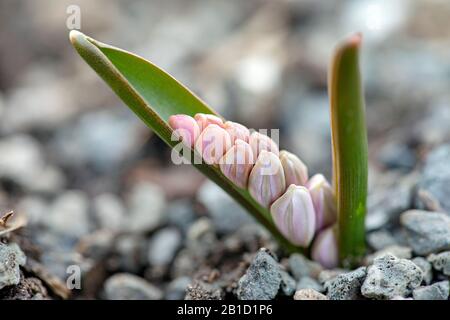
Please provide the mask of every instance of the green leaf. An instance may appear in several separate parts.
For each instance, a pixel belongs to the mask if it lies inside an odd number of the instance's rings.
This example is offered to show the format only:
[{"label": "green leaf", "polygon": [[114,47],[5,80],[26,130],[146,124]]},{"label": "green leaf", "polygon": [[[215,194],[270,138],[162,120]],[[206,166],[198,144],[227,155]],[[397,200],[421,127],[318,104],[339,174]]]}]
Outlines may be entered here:
[{"label": "green leaf", "polygon": [[333,180],[337,201],[339,232],[339,254],[341,262],[344,266],[357,264],[365,251],[365,221],[368,173],[368,153],[364,98],[359,68],[359,50],[361,42],[361,34],[356,34],[345,41],[337,48],[333,57],[329,76],[329,89],[332,133],[333,175]]},{"label": "green leaf", "polygon": [[[194,94],[166,72],[150,62],[134,54],[97,41],[77,31],[70,31],[70,41],[79,54],[137,116],[162,139],[170,146],[174,147],[179,142],[171,140],[172,131],[168,124],[169,116],[176,114],[185,114],[193,116],[197,113],[218,114]],[[258,204],[250,195],[247,190],[237,187],[223,175],[217,167],[202,163],[193,165],[199,170],[223,189],[240,204],[275,237],[282,246],[289,252],[298,252],[302,249],[291,244],[288,240],[284,238],[274,225],[269,211]],[[194,150],[190,157],[198,156]]]}]

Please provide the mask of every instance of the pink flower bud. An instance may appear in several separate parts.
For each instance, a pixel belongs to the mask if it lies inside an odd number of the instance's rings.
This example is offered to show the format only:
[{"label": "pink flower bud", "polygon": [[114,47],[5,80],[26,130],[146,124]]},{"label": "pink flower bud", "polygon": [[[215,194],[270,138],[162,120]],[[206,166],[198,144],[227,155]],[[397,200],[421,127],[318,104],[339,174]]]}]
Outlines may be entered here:
[{"label": "pink flower bud", "polygon": [[222,119],[214,115],[210,114],[197,113],[194,117],[194,118],[197,122],[201,132],[202,131],[203,131],[208,125],[213,124],[217,125],[222,128],[224,127],[224,124]]},{"label": "pink flower bud", "polygon": [[174,133],[177,139],[181,139],[184,143],[190,147],[193,147],[195,142],[200,134],[200,130],[198,125],[196,121],[191,117],[183,114],[173,115],[169,117],[169,125],[174,131]]},{"label": "pink flower bud", "polygon": [[308,190],[304,187],[291,184],[285,193],[272,204],[270,210],[274,223],[283,235],[294,244],[304,247],[308,247],[315,234],[315,216],[313,204]]},{"label": "pink flower bud", "polygon": [[248,188],[249,192],[256,201],[264,207],[267,208],[285,191],[286,187],[283,169],[280,161],[277,155],[271,152],[264,150],[262,150],[258,157],[249,177]]},{"label": "pink flower bud", "polygon": [[233,143],[238,139],[242,140],[248,143],[249,141],[250,132],[249,129],[242,125],[238,123],[230,121],[226,121],[224,125],[225,130],[228,132],[231,138],[232,143]]},{"label": "pink flower bud", "polygon": [[318,234],[314,240],[311,252],[312,259],[318,262],[324,267],[328,269],[336,268],[339,262],[338,259],[338,244],[337,242],[336,231],[334,227],[329,227]]},{"label": "pink flower bud", "polygon": [[222,128],[214,124],[210,124],[202,131],[197,140],[195,146],[196,151],[201,155],[206,164],[218,164],[220,160],[226,152],[231,146],[231,142],[229,134]]},{"label": "pink flower bud", "polygon": [[277,144],[269,137],[256,131],[251,134],[249,139],[249,143],[252,148],[253,153],[257,158],[263,149],[264,150],[269,151],[278,156],[279,154],[279,150]]},{"label": "pink flower bud", "polygon": [[316,230],[320,230],[336,222],[337,217],[336,202],[332,188],[326,179],[322,174],[315,174],[307,183],[307,188],[309,189],[313,202],[316,214]]},{"label": "pink flower bud", "polygon": [[248,178],[254,162],[253,155],[251,148],[248,143],[242,140],[238,139],[235,141],[235,145],[230,148],[220,161],[220,168],[222,173],[229,179],[238,186],[242,188],[246,188],[247,186]]},{"label": "pink flower bud", "polygon": [[296,184],[294,185],[304,186],[308,179],[308,170],[305,164],[295,155],[287,151],[282,150],[279,155],[284,171],[287,185]]}]

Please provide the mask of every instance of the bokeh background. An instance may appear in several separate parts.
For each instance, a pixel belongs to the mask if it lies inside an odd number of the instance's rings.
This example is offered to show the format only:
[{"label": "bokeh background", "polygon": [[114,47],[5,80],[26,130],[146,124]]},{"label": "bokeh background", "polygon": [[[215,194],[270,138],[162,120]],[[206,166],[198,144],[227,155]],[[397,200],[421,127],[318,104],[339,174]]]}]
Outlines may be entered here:
[{"label": "bokeh background", "polygon": [[[46,269],[63,280],[67,278],[67,265],[79,265],[83,271],[83,288],[74,292],[75,297],[91,298],[112,297],[105,283],[112,274],[127,272],[150,284],[155,298],[184,297],[184,289],[203,266],[226,262],[217,253],[232,252],[239,245],[250,253],[268,238],[237,205],[193,168],[172,165],[168,148],[139,121],[81,59],[70,45],[66,23],[68,6],[74,4],[81,8],[81,31],[99,40],[134,52],[156,63],[189,87],[226,118],[243,123],[252,128],[280,128],[280,147],[300,155],[312,173],[323,172],[329,179],[331,173],[330,136],[327,88],[327,69],[333,48],[339,40],[354,31],[362,31],[364,38],[361,64],[366,96],[370,154],[370,184],[372,200],[378,204],[400,199],[392,192],[403,192],[398,181],[410,181],[424,154],[433,147],[450,139],[450,2],[445,0],[358,0],[336,1],[299,0],[264,1],[260,0],[232,1],[228,0],[110,1],[0,0],[0,211],[13,210],[28,217],[28,226],[20,231],[20,238],[32,249],[28,255],[39,260]],[[372,223],[376,224],[384,217],[374,216]],[[238,258],[228,253],[230,261]],[[237,268],[230,262],[230,271]]]}]

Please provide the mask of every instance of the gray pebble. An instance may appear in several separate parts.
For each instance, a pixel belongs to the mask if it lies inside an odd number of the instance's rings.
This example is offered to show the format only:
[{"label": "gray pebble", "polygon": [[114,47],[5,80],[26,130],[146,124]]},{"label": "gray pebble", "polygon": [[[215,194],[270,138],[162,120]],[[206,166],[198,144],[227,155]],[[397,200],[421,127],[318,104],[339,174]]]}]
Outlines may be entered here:
[{"label": "gray pebble", "polygon": [[319,273],[318,279],[319,283],[324,284],[325,282],[330,280],[336,277],[341,274],[349,272],[349,270],[337,268],[336,269],[324,270]]},{"label": "gray pebble", "polygon": [[191,224],[195,221],[196,215],[193,209],[193,205],[191,201],[187,199],[181,199],[174,201],[170,202],[167,207],[166,212],[168,223],[177,227],[185,234],[189,228]]},{"label": "gray pebble", "polygon": [[167,218],[165,214],[166,201],[165,196],[161,188],[154,184],[147,182],[141,182],[133,187],[128,198],[128,205],[129,213],[126,217],[127,225],[126,223],[127,231],[142,233],[152,231],[164,224]]},{"label": "gray pebble", "polygon": [[400,220],[401,224],[406,232],[408,244],[412,247],[414,252],[418,255],[428,255],[428,254],[450,249],[450,217],[444,213],[415,210],[410,210],[403,213]]},{"label": "gray pebble", "polygon": [[20,282],[20,266],[25,265],[26,261],[26,257],[18,245],[14,243],[6,244],[0,243],[0,289],[1,289],[7,286],[16,285]]},{"label": "gray pebble", "polygon": [[385,248],[365,257],[364,261],[365,265],[369,265],[373,263],[374,260],[378,257],[383,256],[388,253],[393,255],[398,258],[406,259],[410,259],[412,256],[412,249],[409,247],[401,246],[397,245],[393,245]]},{"label": "gray pebble", "polygon": [[432,264],[434,269],[438,271],[440,271],[445,275],[450,276],[450,251],[446,251],[448,252],[444,252],[437,254],[432,254],[427,258],[430,263]]},{"label": "gray pebble", "polygon": [[324,286],[327,292],[327,297],[331,300],[355,300],[363,298],[360,293],[362,284],[366,276],[366,267],[361,267],[351,272],[341,274],[325,282]]},{"label": "gray pebble", "polygon": [[431,283],[433,276],[431,263],[426,260],[425,258],[421,257],[416,257],[412,259],[412,262],[416,264],[423,272],[423,282],[428,285],[429,284]]},{"label": "gray pebble", "polygon": [[450,190],[450,144],[446,144],[438,147],[433,150],[428,154],[419,184],[419,188],[428,192],[438,201],[441,208],[450,215],[450,196],[449,198]]},{"label": "gray pebble", "polygon": [[390,246],[398,244],[395,238],[392,234],[385,230],[378,230],[376,231],[370,232],[367,236],[367,241],[370,247],[375,250],[380,250]]},{"label": "gray pebble", "polygon": [[249,214],[226,193],[221,188],[211,181],[207,180],[201,187],[198,192],[198,201],[204,205],[208,210],[215,228],[218,233],[228,233],[233,232],[243,225],[253,223],[254,221]]},{"label": "gray pebble", "polygon": [[308,259],[304,256],[297,253],[293,253],[289,258],[288,264],[290,269],[291,273],[297,281],[304,277],[317,278],[320,273],[323,269],[321,265],[316,262],[312,261]]},{"label": "gray pebble", "polygon": [[323,292],[324,290],[323,286],[316,280],[310,277],[304,277],[300,279],[297,284],[297,290],[304,289],[313,289],[319,292]]},{"label": "gray pebble", "polygon": [[89,215],[89,201],[85,193],[79,190],[71,190],[63,193],[50,205],[46,217],[43,221],[50,231],[66,236],[77,238],[89,233],[91,229]]},{"label": "gray pebble", "polygon": [[421,269],[410,260],[403,259],[399,259],[390,254],[385,254],[387,255],[375,259],[374,264],[368,267],[367,272],[367,276],[362,286],[361,291],[364,296],[368,298],[381,299],[391,299],[397,296],[408,296],[412,291],[414,289],[419,286],[423,278],[423,273]]},{"label": "gray pebble", "polygon": [[149,244],[147,257],[149,265],[154,266],[165,266],[171,263],[175,255],[181,244],[181,240],[182,240],[180,232],[175,228],[165,228],[155,233],[150,240]]},{"label": "gray pebble", "polygon": [[183,300],[186,294],[186,290],[188,286],[191,282],[192,281],[190,277],[184,276],[183,277],[179,277],[171,281],[168,286],[166,290],[165,297],[165,299],[170,300]]},{"label": "gray pebble", "polygon": [[93,200],[93,207],[96,218],[100,228],[109,229],[109,230],[118,231],[122,230],[124,224],[125,218],[125,209],[123,205],[121,200],[115,195],[111,193],[106,193],[96,196]]},{"label": "gray pebble", "polygon": [[104,288],[105,298],[109,300],[158,300],[162,299],[163,295],[162,291],[144,279],[139,277],[132,274],[123,273],[119,273],[110,277],[105,281]]},{"label": "gray pebble", "polygon": [[270,300],[275,298],[280,288],[280,285],[282,281],[281,268],[277,261],[264,248],[259,250],[252,262],[245,275],[241,277],[238,283],[237,294],[238,299],[243,300]]},{"label": "gray pebble", "polygon": [[286,271],[282,270],[280,270],[281,278],[281,282],[280,287],[283,294],[287,296],[292,296],[294,293],[296,289],[296,282]]},{"label": "gray pebble", "polygon": [[413,298],[416,300],[447,300],[449,296],[449,280],[437,282],[429,286],[419,287],[413,291]]}]

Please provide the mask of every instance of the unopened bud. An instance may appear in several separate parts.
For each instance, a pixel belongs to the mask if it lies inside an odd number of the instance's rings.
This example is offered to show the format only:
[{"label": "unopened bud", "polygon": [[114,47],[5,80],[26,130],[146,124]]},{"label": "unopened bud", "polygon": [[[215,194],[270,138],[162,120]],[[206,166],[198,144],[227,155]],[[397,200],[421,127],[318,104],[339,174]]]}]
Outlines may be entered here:
[{"label": "unopened bud", "polygon": [[279,154],[279,149],[276,143],[269,137],[268,136],[255,131],[251,134],[249,139],[249,143],[252,148],[253,153],[257,158],[261,152],[263,150],[272,152],[273,153],[278,156]]},{"label": "unopened bud", "polygon": [[295,155],[287,151],[281,150],[279,155],[284,171],[287,185],[293,184],[301,186],[305,185],[308,179],[308,170],[305,164]]},{"label": "unopened bud", "polygon": [[232,144],[233,143],[238,139],[242,140],[248,143],[249,141],[250,133],[249,129],[242,125],[238,123],[230,121],[226,121],[224,125],[225,130],[229,133],[231,140]]},{"label": "unopened bud", "polygon": [[214,115],[210,114],[197,113],[194,117],[194,118],[197,122],[201,132],[202,131],[203,131],[208,125],[213,124],[217,125],[222,128],[224,127],[224,124],[222,119]]},{"label": "unopened bud", "polygon": [[191,117],[183,114],[173,115],[169,117],[169,126],[174,130],[174,134],[177,139],[181,139],[184,143],[190,147],[193,147],[195,142],[200,134],[200,130],[198,125],[196,121]]},{"label": "unopened bud", "polygon": [[329,227],[318,234],[315,239],[311,251],[311,255],[314,261],[319,262],[323,267],[329,269],[336,268],[339,262],[338,259],[338,246],[336,234],[336,231],[334,227]]},{"label": "unopened bud", "polygon": [[304,247],[308,247],[315,234],[315,215],[312,200],[308,190],[304,187],[291,184],[285,193],[272,204],[270,210],[274,223],[283,235],[294,244]]},{"label": "unopened bud", "polygon": [[202,131],[196,142],[195,147],[196,151],[201,155],[206,164],[218,164],[220,160],[226,152],[231,146],[231,141],[228,133],[222,128],[214,124],[210,124]]},{"label": "unopened bud", "polygon": [[276,199],[282,195],[286,188],[284,173],[281,163],[277,155],[268,151],[262,150],[258,157],[256,162],[250,174],[248,186],[249,192],[256,201],[267,209]]},{"label": "unopened bud", "polygon": [[246,188],[250,172],[253,166],[254,161],[253,157],[253,153],[249,144],[242,140],[238,139],[235,141],[235,145],[230,148],[220,161],[220,168],[222,173],[236,185],[242,188]]},{"label": "unopened bud", "polygon": [[307,183],[307,188],[309,189],[313,202],[316,214],[316,230],[320,230],[336,222],[337,216],[336,202],[332,188],[326,179],[322,174],[315,174]]}]

